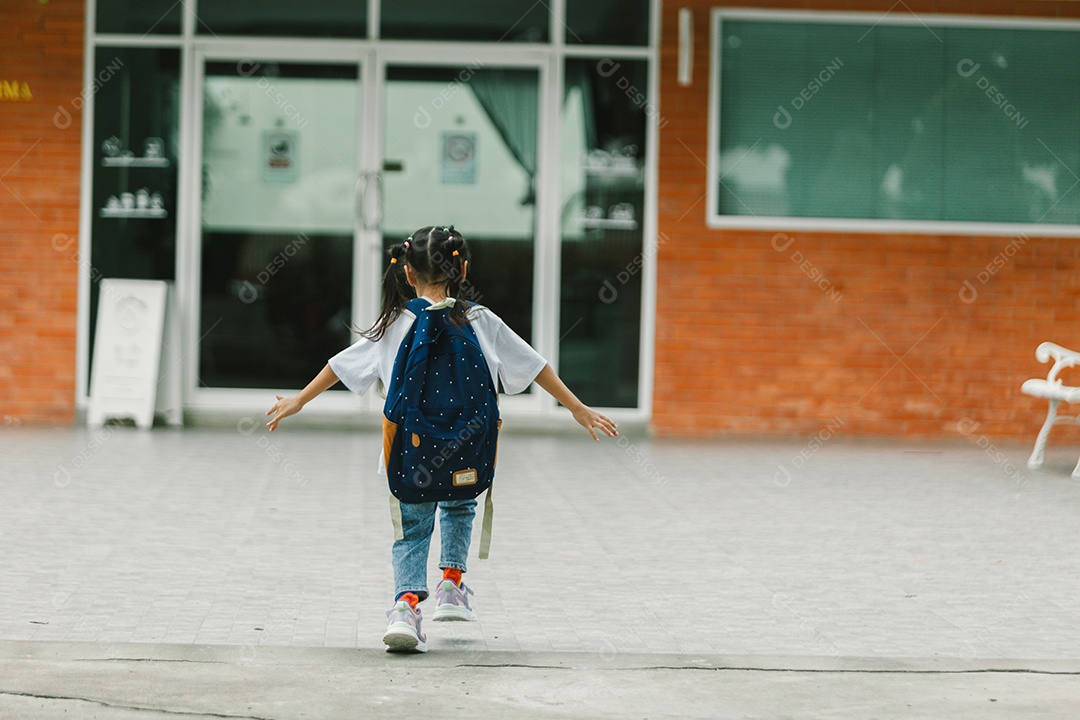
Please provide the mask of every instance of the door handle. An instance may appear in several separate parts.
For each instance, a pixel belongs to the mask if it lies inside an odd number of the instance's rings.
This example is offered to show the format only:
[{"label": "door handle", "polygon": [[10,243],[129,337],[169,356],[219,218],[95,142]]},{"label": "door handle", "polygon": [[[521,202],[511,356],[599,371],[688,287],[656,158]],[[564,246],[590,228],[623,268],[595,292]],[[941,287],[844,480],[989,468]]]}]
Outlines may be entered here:
[{"label": "door handle", "polygon": [[383,188],[383,178],[381,172],[374,171],[365,174],[365,183],[361,199],[363,225],[365,230],[381,231]]},{"label": "door handle", "polygon": [[355,213],[357,221],[361,228],[368,229],[368,224],[366,215],[365,200],[367,194],[368,176],[367,172],[358,176],[355,188]]}]

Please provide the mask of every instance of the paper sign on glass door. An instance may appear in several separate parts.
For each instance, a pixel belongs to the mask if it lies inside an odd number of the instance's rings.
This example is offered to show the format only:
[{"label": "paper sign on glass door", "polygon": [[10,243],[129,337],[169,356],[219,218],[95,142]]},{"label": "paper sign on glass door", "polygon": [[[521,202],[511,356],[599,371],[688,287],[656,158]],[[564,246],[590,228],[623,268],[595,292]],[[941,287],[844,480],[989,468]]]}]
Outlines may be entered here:
[{"label": "paper sign on glass door", "polygon": [[474,184],[476,180],[476,135],[472,132],[466,133],[443,133],[443,142],[442,178],[444,184]]},{"label": "paper sign on glass door", "polygon": [[282,182],[289,183],[295,181],[297,176],[297,159],[296,155],[297,135],[292,132],[276,130],[263,132],[263,168],[262,175],[265,182]]}]

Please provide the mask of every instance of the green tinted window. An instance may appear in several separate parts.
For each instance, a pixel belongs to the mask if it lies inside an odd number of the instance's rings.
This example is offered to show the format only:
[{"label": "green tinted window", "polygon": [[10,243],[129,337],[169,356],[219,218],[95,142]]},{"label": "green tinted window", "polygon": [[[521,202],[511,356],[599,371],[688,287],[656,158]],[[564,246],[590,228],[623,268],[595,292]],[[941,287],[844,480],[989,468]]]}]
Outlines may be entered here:
[{"label": "green tinted window", "polygon": [[274,0],[198,0],[196,31],[203,35],[256,35],[310,37],[363,37],[367,30],[367,4],[363,2],[342,3],[335,0],[306,0],[302,3]]},{"label": "green tinted window", "polygon": [[649,122],[659,123],[652,107],[637,101],[625,89],[635,87],[645,96],[648,92],[648,64],[645,60],[581,58],[566,60],[561,153],[562,164],[561,261],[559,373],[587,404],[605,407],[635,407],[639,404],[638,381],[640,370],[641,313],[644,266],[657,252],[663,240],[644,235],[646,197],[646,141]]},{"label": "green tinted window", "polygon": [[647,45],[649,40],[650,0],[568,0],[566,8],[565,41],[569,45],[580,44],[630,45],[642,46]]},{"label": "green tinted window", "polygon": [[720,26],[719,158],[716,214],[727,215],[1073,224],[1080,221],[1080,179],[1080,34],[1074,31],[943,26],[724,20]]},{"label": "green tinted window", "polygon": [[144,35],[179,34],[181,27],[182,3],[171,0],[96,0],[96,32],[101,33],[133,34]]},{"label": "green tinted window", "polygon": [[531,0],[462,0],[452,3],[435,0],[382,0],[380,37],[402,39],[425,39],[443,41],[544,42],[549,40],[549,15],[548,4]]}]

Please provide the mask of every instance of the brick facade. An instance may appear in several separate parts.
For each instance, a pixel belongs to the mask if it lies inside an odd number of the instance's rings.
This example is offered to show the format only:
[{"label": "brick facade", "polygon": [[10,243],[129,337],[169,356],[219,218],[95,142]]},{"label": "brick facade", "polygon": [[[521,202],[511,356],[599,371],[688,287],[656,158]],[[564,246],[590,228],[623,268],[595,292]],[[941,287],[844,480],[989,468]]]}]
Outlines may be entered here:
[{"label": "brick facade", "polygon": [[81,2],[49,2],[45,0],[11,0],[0,14],[0,255],[0,425],[70,422],[74,419],[76,372],[76,334],[81,133],[80,95],[82,91],[85,5]]},{"label": "brick facade", "polygon": [[[711,9],[725,4],[714,0],[685,0],[662,6],[661,111],[665,121],[659,149],[659,229],[666,241],[658,247],[657,329],[653,429],[661,435],[803,435],[830,434],[957,438],[957,423],[965,417],[981,423],[977,433],[1032,440],[1046,412],[1046,403],[1019,393],[1021,382],[1048,372],[1033,356],[1038,343],[1049,340],[1080,349],[1075,323],[1080,317],[1080,241],[1076,238],[1029,238],[1010,249],[1016,238],[922,235],[787,232],[708,229],[705,222]],[[1015,1],[917,2],[766,2],[741,0],[731,6],[794,9],[1080,17],[1080,3]],[[677,85],[678,9],[692,8],[695,32],[693,85]],[[983,285],[977,275],[1002,252],[1010,260]],[[960,296],[968,280],[978,293]],[[1075,429],[1060,429],[1060,436],[1080,437]],[[830,285],[815,282],[814,271]]]},{"label": "brick facade", "polygon": [[[979,433],[1030,440],[1042,419],[1046,406],[1018,392],[1023,379],[1046,374],[1032,352],[1045,339],[1080,348],[1072,323],[1080,319],[1080,243],[1075,238],[1028,238],[985,285],[975,279],[1015,239],[1007,237],[810,233],[708,229],[705,204],[711,9],[721,2],[687,0],[662,7],[659,229],[666,239],[659,249],[653,429],[660,435],[813,435],[827,428],[838,434],[953,438],[963,417],[981,422]],[[17,0],[0,12],[0,331],[0,425],[72,422],[75,408],[81,105],[83,78],[84,4]],[[910,11],[1080,18],[1080,3],[972,0],[949,2],[907,1]],[[685,6],[695,13],[694,84],[685,88],[676,84],[677,11]],[[739,7],[889,11],[893,2],[742,2]],[[965,281],[974,282],[978,295],[966,303],[960,294]],[[813,271],[828,279],[826,291],[810,276]],[[1075,428],[1054,432],[1077,437]]]}]

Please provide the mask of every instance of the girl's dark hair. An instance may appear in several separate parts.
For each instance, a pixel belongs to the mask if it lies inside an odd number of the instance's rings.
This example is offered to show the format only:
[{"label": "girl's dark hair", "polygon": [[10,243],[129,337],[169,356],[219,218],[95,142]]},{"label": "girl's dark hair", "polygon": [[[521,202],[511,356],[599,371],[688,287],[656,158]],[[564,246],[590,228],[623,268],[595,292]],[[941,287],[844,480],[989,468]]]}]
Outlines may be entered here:
[{"label": "girl's dark hair", "polygon": [[393,245],[388,249],[389,263],[382,281],[382,305],[379,317],[370,329],[359,334],[373,341],[379,341],[387,330],[397,319],[413,294],[408,288],[404,267],[407,263],[422,283],[429,284],[445,283],[446,296],[457,300],[449,312],[449,320],[458,327],[468,322],[467,311],[472,303],[462,299],[464,265],[471,257],[467,243],[461,234],[452,226],[430,226],[419,229],[402,243]]}]

